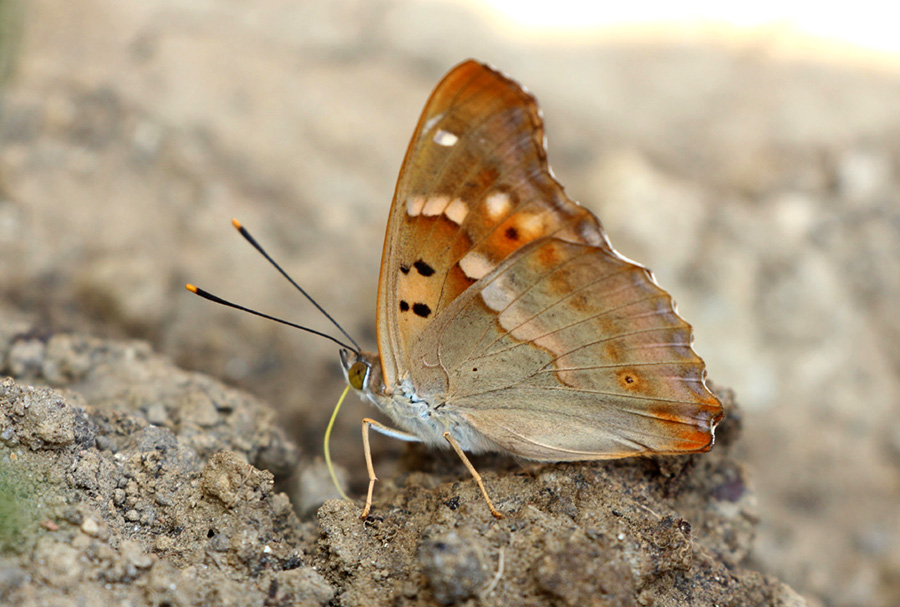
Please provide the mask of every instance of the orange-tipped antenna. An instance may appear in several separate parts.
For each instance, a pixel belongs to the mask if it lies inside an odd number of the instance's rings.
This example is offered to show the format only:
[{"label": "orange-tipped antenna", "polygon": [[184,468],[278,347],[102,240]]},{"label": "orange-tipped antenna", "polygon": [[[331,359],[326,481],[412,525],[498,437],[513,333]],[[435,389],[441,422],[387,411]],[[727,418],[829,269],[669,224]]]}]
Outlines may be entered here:
[{"label": "orange-tipped antenna", "polygon": [[223,299],[215,295],[201,289],[192,284],[185,284],[187,290],[203,298],[216,303],[239,310],[264,318],[289,326],[320,336],[332,341],[342,347],[358,352],[359,350],[358,346],[354,348],[325,333],[256,311]]},{"label": "orange-tipped antenna", "polygon": [[[354,340],[335,319],[318,304],[303,288],[298,285],[278,263],[274,261],[262,247],[242,225],[237,219],[232,219],[232,224],[247,241],[274,267],[336,327],[355,347],[351,349],[357,352],[361,350],[358,345]],[[218,298],[211,300],[253,313],[253,311],[223,301],[217,301]],[[297,327],[321,335],[325,335],[304,327]],[[189,290],[200,295],[200,293],[190,288],[193,285],[187,285]],[[281,322],[293,326],[298,326],[287,322],[278,320]],[[331,338],[334,342],[341,343],[337,339]]]}]

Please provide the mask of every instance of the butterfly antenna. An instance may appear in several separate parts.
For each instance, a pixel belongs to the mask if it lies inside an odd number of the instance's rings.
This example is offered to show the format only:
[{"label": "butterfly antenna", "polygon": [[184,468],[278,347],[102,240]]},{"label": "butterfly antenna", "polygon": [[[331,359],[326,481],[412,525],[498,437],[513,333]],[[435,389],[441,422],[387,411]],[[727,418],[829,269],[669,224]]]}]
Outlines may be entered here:
[{"label": "butterfly antenna", "polygon": [[305,297],[355,346],[352,350],[359,352],[360,347],[341,325],[300,286],[263,248],[237,219],[232,219],[232,224],[247,241],[274,267]]},{"label": "butterfly antenna", "polygon": [[216,303],[239,310],[264,318],[314,334],[327,339],[335,343],[344,348],[358,352],[358,347],[354,348],[328,334],[294,323],[239,305],[219,297],[195,286],[191,284],[184,285],[187,290],[203,298]]}]

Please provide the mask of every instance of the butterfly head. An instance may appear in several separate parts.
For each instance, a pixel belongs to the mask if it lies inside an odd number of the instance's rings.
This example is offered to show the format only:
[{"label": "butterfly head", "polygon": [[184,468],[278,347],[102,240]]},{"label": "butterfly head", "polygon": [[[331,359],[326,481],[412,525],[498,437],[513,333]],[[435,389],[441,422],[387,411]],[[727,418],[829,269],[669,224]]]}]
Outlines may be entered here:
[{"label": "butterfly head", "polygon": [[341,362],[345,377],[348,383],[354,390],[367,394],[381,394],[384,390],[384,386],[381,371],[380,361],[377,355],[367,352],[342,349],[340,353]]}]

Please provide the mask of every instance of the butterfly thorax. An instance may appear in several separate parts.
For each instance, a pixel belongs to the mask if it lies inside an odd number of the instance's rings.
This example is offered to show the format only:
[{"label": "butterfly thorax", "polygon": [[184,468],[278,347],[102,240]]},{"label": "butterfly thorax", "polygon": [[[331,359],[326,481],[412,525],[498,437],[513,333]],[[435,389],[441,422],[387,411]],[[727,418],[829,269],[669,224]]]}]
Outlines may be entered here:
[{"label": "butterfly thorax", "polygon": [[341,360],[343,369],[349,385],[364,399],[372,403],[402,429],[413,434],[426,444],[443,448],[450,447],[443,435],[449,431],[464,450],[475,453],[496,450],[496,446],[473,428],[449,407],[443,407],[443,402],[437,401],[433,402],[420,396],[407,374],[389,389],[385,384],[379,357],[372,353],[341,350]]}]

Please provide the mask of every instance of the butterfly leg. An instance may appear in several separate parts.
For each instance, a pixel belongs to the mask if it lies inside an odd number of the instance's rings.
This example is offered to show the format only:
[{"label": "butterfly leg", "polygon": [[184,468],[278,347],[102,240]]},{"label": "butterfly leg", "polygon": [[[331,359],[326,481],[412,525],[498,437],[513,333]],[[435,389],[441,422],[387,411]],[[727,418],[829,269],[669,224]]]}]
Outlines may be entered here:
[{"label": "butterfly leg", "polygon": [[374,484],[377,479],[374,470],[369,439],[369,428],[372,427],[380,433],[390,437],[409,442],[420,442],[420,439],[414,435],[403,432],[389,427],[371,418],[364,418],[362,421],[362,431],[364,451],[369,479],[365,508],[359,517],[364,520],[368,515],[371,509]]},{"label": "butterfly leg", "polygon": [[462,449],[457,442],[449,432],[444,432],[443,436],[448,442],[462,461],[476,482],[493,516],[497,518],[504,518],[503,514],[498,511],[494,506],[487,492],[481,477],[469,460]]}]

